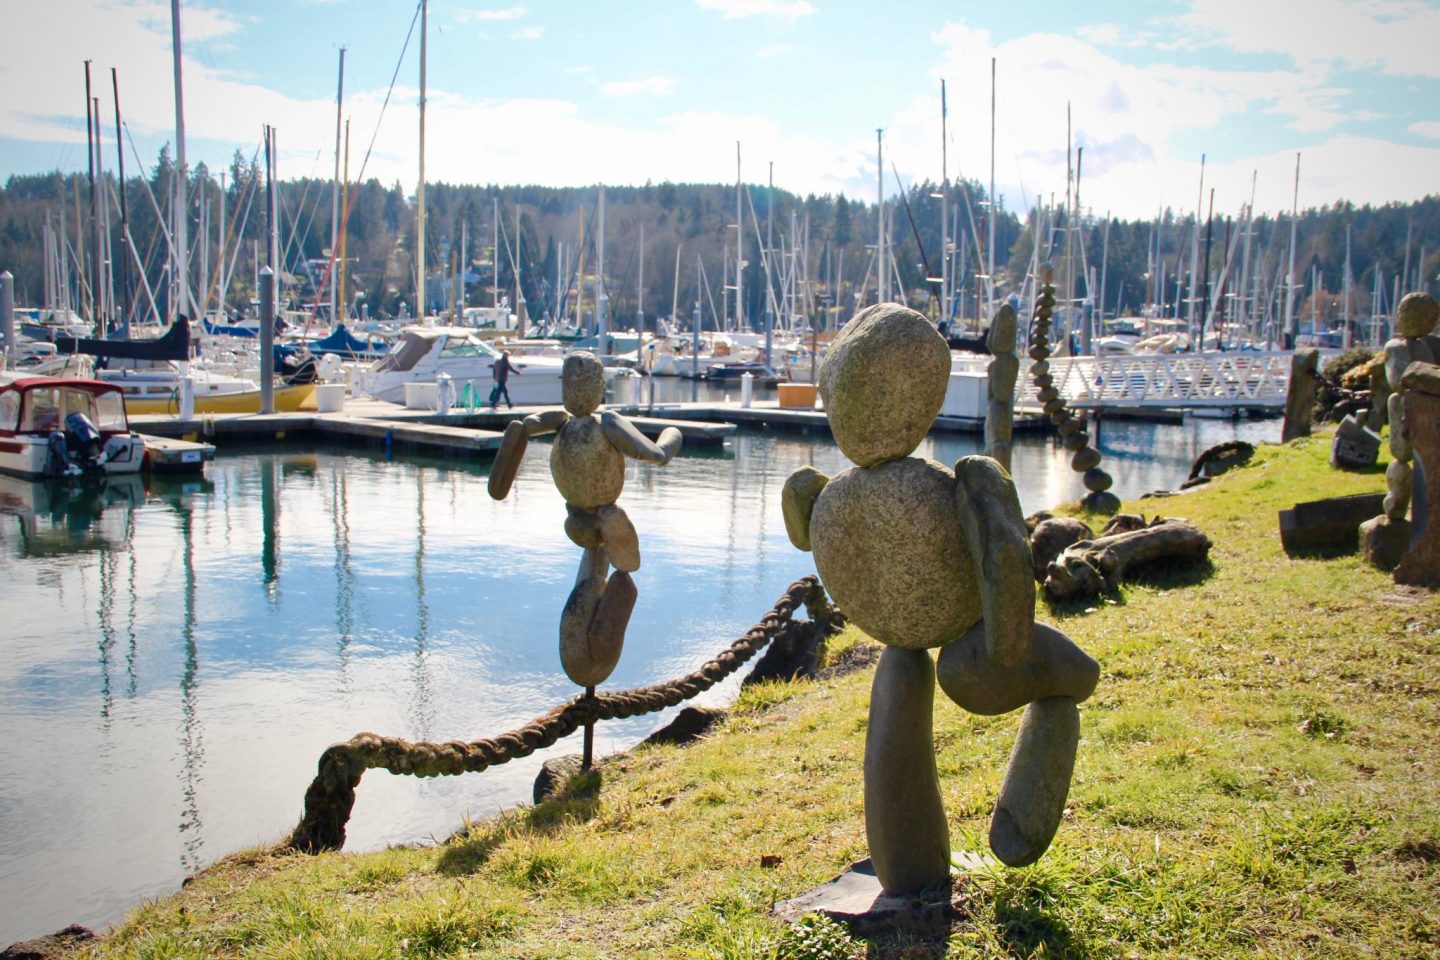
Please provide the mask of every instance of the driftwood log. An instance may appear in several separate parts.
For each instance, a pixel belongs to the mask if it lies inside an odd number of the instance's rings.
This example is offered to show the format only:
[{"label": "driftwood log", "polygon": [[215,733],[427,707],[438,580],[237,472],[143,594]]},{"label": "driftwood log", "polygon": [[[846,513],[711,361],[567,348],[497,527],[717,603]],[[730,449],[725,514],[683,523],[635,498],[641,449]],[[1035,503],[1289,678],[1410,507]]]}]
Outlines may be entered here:
[{"label": "driftwood log", "polygon": [[1084,599],[1112,589],[1134,568],[1161,559],[1201,559],[1207,556],[1212,542],[1199,530],[1184,520],[1158,518],[1144,528],[1105,536],[1072,544],[1048,567],[1043,589],[1048,599],[1054,602]]}]

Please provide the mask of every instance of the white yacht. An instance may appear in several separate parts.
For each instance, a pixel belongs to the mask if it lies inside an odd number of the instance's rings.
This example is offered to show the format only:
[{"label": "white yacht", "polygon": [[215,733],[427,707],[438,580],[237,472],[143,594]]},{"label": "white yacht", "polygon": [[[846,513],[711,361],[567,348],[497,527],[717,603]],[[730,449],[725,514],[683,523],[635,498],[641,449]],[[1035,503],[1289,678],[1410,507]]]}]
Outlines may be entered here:
[{"label": "white yacht", "polygon": [[[488,341],[469,328],[440,326],[405,328],[388,354],[365,371],[361,388],[372,398],[394,403],[404,403],[406,383],[435,383],[440,373],[448,374],[459,392],[470,382],[479,395],[488,397],[494,381],[492,367],[501,355]],[[515,405],[557,405],[561,403],[561,372],[564,361],[558,358],[517,355],[512,353],[510,360],[518,373],[508,379],[508,392]]]}]

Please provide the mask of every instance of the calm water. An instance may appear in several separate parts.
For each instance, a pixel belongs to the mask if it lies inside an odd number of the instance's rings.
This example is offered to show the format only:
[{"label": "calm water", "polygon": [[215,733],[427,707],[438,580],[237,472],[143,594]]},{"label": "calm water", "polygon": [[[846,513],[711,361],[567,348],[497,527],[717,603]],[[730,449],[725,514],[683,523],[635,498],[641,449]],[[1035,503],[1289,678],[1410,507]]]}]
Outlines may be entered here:
[{"label": "calm water", "polygon": [[[419,739],[475,738],[506,730],[576,693],[559,668],[555,629],[580,554],[560,530],[565,509],[548,476],[546,445],[533,444],[509,500],[495,504],[485,493],[486,467],[434,461],[393,462],[353,451],[225,453],[201,480],[133,480],[71,498],[45,487],[6,479],[0,490],[0,578],[5,590],[0,645],[0,945],[76,922],[99,926],[118,920],[137,899],[168,894],[186,875],[238,847],[275,840],[293,826],[319,754],[328,744],[366,730]],[[606,686],[625,687],[659,681],[692,669],[759,619],[792,580],[814,568],[785,538],[778,497],[784,478],[805,463],[832,474],[847,465],[829,440],[753,431],[714,453],[683,454],[665,469],[631,464],[623,502],[640,533],[644,560],[624,656]],[[359,788],[347,850],[448,836],[466,814],[482,817],[527,798],[544,754],[478,775],[422,780],[372,771]],[[1224,439],[1277,440],[1280,424],[1197,421],[1182,427],[1107,422],[1101,443],[1122,497],[1180,483],[1197,452]],[[1046,438],[1023,437],[1013,459],[1024,509],[1032,511],[1084,493],[1059,448]],[[654,716],[600,725],[597,750],[626,748],[665,721]],[[946,463],[979,450],[978,437],[927,440],[920,453]],[[733,697],[734,680],[700,702]],[[549,754],[578,751],[577,738]]]}]

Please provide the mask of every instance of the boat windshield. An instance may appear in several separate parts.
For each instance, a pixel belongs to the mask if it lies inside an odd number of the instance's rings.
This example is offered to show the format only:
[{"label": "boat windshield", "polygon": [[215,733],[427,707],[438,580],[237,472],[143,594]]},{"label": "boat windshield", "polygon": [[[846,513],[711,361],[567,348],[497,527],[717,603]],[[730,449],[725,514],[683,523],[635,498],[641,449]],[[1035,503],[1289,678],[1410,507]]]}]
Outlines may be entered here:
[{"label": "boat windshield", "polygon": [[20,427],[20,431],[33,432],[50,432],[60,429],[62,418],[62,407],[60,391],[57,387],[33,388],[26,392],[26,401]]},{"label": "boat windshield", "polygon": [[93,412],[92,419],[99,431],[107,433],[113,431],[128,432],[128,427],[123,400],[123,394],[119,392],[107,392],[99,394],[82,393],[93,401]]},{"label": "boat windshield", "polygon": [[471,337],[451,337],[442,350],[441,358],[470,357],[483,357],[492,359],[498,357],[496,351],[485,342]]},{"label": "boat windshield", "polygon": [[0,394],[0,430],[13,431],[17,428],[20,406],[20,393],[15,390],[7,390]]}]

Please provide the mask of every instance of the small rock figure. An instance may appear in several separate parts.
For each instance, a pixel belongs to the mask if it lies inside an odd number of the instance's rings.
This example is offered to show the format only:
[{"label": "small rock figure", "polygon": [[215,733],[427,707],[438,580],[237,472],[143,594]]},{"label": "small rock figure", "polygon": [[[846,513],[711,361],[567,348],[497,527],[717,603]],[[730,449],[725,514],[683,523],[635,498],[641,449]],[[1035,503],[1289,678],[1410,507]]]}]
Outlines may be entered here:
[{"label": "small rock figure", "polygon": [[1384,370],[1390,393],[1388,397],[1389,448],[1393,459],[1386,471],[1387,495],[1384,501],[1384,514],[1360,525],[1361,551],[1371,564],[1385,570],[1393,570],[1410,545],[1411,524],[1408,518],[1413,486],[1413,445],[1405,423],[1405,391],[1402,379],[1407,368],[1414,362],[1433,364],[1440,360],[1440,339],[1433,334],[1440,316],[1440,303],[1427,293],[1409,293],[1401,301],[1396,312],[1396,337],[1386,343]]},{"label": "small rock figure", "polygon": [[1020,360],[1016,357],[1017,317],[1013,306],[1006,304],[996,314],[987,335],[987,348],[993,357],[987,369],[987,395],[988,403],[984,431],[987,455],[998,462],[1008,474],[1011,470],[1011,447],[1013,436],[1013,407]]},{"label": "small rock figure", "polygon": [[630,574],[641,566],[637,533],[625,512],[616,503],[624,485],[625,457],[665,465],[681,447],[682,435],[673,426],[664,430],[656,443],[643,436],[628,419],[612,411],[595,412],[604,399],[604,369],[594,354],[578,353],[567,356],[562,369],[563,410],[548,410],[508,424],[489,479],[489,495],[499,501],[507,496],[531,436],[556,432],[550,459],[552,478],[566,502],[565,533],[584,550],[575,586],[565,605],[560,624],[560,653],[563,670],[574,683],[589,688],[605,681],[617,664],[637,594]]},{"label": "small rock figure", "polygon": [[906,894],[942,883],[949,877],[950,848],[932,741],[932,708],[937,669],[928,650],[939,647],[938,684],[956,703],[973,712],[992,715],[1028,706],[992,820],[989,844],[1001,860],[1015,866],[1032,863],[1047,849],[1063,813],[1078,740],[1078,702],[1091,694],[1098,678],[1098,664],[1058,631],[1034,622],[1035,585],[1027,533],[1013,481],[993,458],[963,457],[953,471],[936,462],[911,457],[942,406],[951,364],[946,342],[922,315],[891,302],[859,312],[839,333],[819,369],[818,384],[836,442],[855,466],[830,479],[811,468],[799,469],[785,484],[781,503],[789,537],[798,549],[813,550],[820,578],[848,618],[885,645],[873,681],[864,764],[866,832],[877,878],[887,893]]}]

